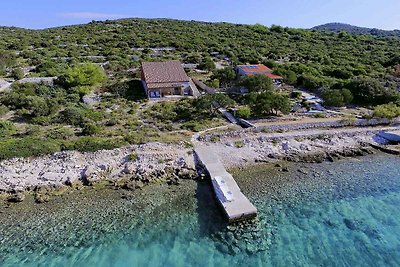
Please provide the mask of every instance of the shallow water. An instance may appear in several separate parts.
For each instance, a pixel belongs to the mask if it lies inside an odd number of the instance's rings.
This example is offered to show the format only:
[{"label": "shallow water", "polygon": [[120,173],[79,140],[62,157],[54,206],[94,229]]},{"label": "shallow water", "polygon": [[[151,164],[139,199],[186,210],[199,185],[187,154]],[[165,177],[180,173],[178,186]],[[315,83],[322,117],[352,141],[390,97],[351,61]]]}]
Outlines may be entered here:
[{"label": "shallow water", "polygon": [[400,266],[400,157],[385,155],[375,155],[356,159],[348,159],[333,163],[311,164],[288,164],[288,173],[268,165],[233,171],[243,191],[255,204],[259,210],[259,218],[252,223],[242,224],[227,227],[214,201],[209,185],[205,182],[184,181],[180,186],[153,185],[132,194],[116,190],[88,190],[53,199],[51,203],[43,205],[32,204],[29,200],[25,203],[0,208],[0,266]]}]

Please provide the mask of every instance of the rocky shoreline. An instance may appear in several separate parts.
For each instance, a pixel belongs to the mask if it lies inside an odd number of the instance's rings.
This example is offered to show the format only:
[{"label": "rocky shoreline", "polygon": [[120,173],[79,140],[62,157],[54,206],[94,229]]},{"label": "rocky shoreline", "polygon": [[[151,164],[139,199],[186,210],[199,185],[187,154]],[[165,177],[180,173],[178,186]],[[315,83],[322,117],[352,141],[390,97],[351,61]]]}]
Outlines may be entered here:
[{"label": "rocky shoreline", "polygon": [[2,197],[7,199],[11,202],[20,202],[24,200],[24,193],[33,193],[37,202],[47,202],[52,194],[58,194],[71,189],[75,190],[85,186],[96,186],[109,185],[130,190],[138,189],[151,182],[162,181],[171,184],[179,183],[178,179],[191,179],[197,176],[193,160],[192,149],[183,144],[174,145],[158,143],[150,143],[141,145],[127,147],[111,150],[106,150],[89,153],[82,153],[74,151],[63,152],[36,158],[17,158],[0,162],[0,190]]},{"label": "rocky shoreline", "polygon": [[[110,150],[106,150],[89,153],[82,153],[74,151],[63,152],[37,158],[13,159],[0,162],[0,195],[10,202],[20,202],[24,200],[26,193],[33,194],[37,203],[48,202],[53,194],[61,194],[69,190],[75,190],[87,186],[110,186],[131,191],[141,188],[147,184],[157,182],[167,183],[171,185],[178,184],[180,179],[195,179],[199,177],[193,153],[193,148],[186,143],[175,144],[149,143]],[[247,131],[218,134],[214,133],[201,136],[195,145],[207,147],[211,153],[215,153],[227,168],[241,167],[263,163],[276,163],[283,161],[316,163],[326,161],[332,161],[345,157],[361,156],[374,153],[376,150],[370,144],[382,144],[386,142],[376,137],[378,131],[391,128],[375,128],[315,129],[287,132],[278,132],[268,133],[261,131]]]}]

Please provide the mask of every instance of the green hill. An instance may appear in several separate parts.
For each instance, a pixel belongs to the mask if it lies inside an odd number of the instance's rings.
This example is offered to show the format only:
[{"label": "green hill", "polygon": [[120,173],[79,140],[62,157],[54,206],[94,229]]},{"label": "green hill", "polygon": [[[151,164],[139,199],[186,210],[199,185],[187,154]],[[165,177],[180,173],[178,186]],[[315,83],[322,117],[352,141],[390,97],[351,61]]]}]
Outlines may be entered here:
[{"label": "green hill", "polygon": [[[385,80],[392,76],[394,67],[400,63],[399,38],[367,35],[355,35],[340,33],[288,28],[277,26],[267,27],[260,25],[242,25],[226,23],[212,23],[163,19],[123,19],[113,21],[93,22],[88,24],[37,30],[28,30],[16,28],[0,28],[0,50],[16,52],[19,64],[39,66],[36,71],[38,75],[53,76],[59,74],[64,65],[80,62],[106,62],[105,68],[111,73],[118,73],[133,67],[138,67],[143,60],[176,59],[189,63],[198,63],[212,56],[215,62],[227,56],[234,64],[264,62],[274,68],[275,72],[285,75],[290,71],[295,73],[298,84],[310,87],[328,86],[335,83],[348,80],[357,76],[365,76],[381,80]],[[151,50],[151,48],[173,47],[169,50]]]}]

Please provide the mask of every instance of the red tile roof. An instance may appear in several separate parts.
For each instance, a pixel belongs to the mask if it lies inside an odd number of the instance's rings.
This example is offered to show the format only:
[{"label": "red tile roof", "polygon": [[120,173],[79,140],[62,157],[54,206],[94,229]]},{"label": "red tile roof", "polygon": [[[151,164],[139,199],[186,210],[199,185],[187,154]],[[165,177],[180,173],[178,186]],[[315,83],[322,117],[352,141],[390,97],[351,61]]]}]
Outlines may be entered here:
[{"label": "red tile roof", "polygon": [[143,78],[149,88],[153,88],[170,87],[176,83],[189,82],[189,78],[183,68],[180,62],[176,60],[170,60],[172,61],[158,62],[142,62],[142,68]]},{"label": "red tile roof", "polygon": [[250,76],[259,74],[261,75],[265,75],[270,78],[276,80],[283,79],[281,76],[273,74],[271,69],[266,66],[262,64],[258,64],[256,65],[238,65],[237,68],[244,72],[246,76]]},{"label": "red tile roof", "polygon": [[236,67],[240,69],[247,74],[259,74],[272,73],[272,70],[266,66],[262,64],[259,64],[255,65],[239,65]]},{"label": "red tile roof", "polygon": [[266,76],[274,80],[281,80],[284,78],[282,77],[281,76],[270,73],[269,74],[265,74]]}]

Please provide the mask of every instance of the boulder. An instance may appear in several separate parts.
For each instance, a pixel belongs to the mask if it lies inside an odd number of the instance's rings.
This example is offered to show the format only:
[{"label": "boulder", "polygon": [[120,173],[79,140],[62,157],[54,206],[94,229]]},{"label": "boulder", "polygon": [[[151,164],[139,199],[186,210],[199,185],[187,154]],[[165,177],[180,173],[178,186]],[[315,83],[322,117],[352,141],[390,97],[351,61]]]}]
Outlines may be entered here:
[{"label": "boulder", "polygon": [[92,186],[95,181],[98,180],[95,178],[98,178],[98,172],[95,167],[94,167],[90,165],[83,170],[81,178],[82,183],[87,186]]},{"label": "boulder", "polygon": [[25,195],[21,192],[17,192],[9,196],[7,200],[8,202],[17,203],[24,201],[25,197]]},{"label": "boulder", "polygon": [[42,194],[39,193],[35,194],[35,202],[38,203],[44,203],[49,202],[50,198],[49,195],[45,194]]}]

